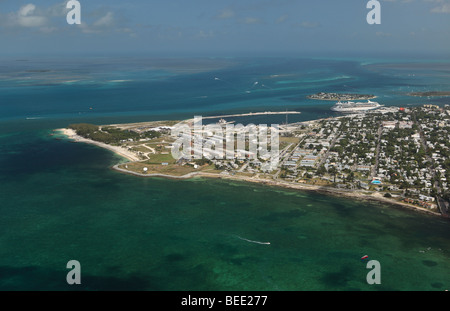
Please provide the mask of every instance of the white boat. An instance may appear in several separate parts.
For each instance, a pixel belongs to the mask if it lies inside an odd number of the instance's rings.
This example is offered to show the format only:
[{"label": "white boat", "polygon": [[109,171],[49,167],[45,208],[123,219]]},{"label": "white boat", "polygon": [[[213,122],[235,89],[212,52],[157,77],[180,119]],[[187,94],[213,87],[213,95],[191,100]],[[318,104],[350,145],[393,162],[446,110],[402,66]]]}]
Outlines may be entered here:
[{"label": "white boat", "polygon": [[350,101],[342,103],[340,101],[334,105],[331,109],[333,111],[343,113],[357,113],[364,112],[375,109],[376,109],[382,106],[379,103],[368,100],[368,102],[367,103],[361,102],[352,102]]}]

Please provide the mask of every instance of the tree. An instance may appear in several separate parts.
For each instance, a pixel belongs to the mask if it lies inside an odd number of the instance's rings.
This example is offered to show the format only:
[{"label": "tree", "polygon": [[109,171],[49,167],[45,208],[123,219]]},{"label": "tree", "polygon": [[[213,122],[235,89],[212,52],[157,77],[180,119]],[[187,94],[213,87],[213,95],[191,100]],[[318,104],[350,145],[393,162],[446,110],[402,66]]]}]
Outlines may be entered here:
[{"label": "tree", "polygon": [[328,170],[328,173],[334,177],[334,181],[332,182],[336,183],[336,178],[337,170],[334,166],[332,167]]},{"label": "tree", "polygon": [[347,180],[348,182],[352,182],[354,181],[355,175],[353,171],[351,172],[347,175]]},{"label": "tree", "polygon": [[198,165],[199,166],[203,166],[207,164],[209,164],[213,163],[209,160],[205,158],[201,158],[203,159],[198,159],[194,160],[194,163]]},{"label": "tree", "polygon": [[317,169],[316,173],[320,176],[322,176],[326,173],[326,169],[324,165],[322,165]]},{"label": "tree", "polygon": [[404,189],[408,190],[409,188],[409,183],[404,180],[402,182],[401,180],[400,189]]}]

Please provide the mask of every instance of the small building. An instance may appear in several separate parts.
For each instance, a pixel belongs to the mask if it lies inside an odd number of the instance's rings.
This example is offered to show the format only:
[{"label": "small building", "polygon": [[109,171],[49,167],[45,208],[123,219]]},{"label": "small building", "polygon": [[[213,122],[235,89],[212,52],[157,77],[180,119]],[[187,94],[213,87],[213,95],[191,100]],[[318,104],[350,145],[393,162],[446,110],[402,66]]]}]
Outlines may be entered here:
[{"label": "small building", "polygon": [[311,167],[313,167],[315,164],[315,160],[303,160],[300,162],[300,166]]},{"label": "small building", "polygon": [[359,185],[362,189],[369,190],[369,186],[368,183],[366,183],[361,181],[360,180]]},{"label": "small building", "polygon": [[420,200],[430,202],[434,202],[435,200],[435,198],[433,197],[427,196],[420,194],[419,197]]},{"label": "small building", "polygon": [[296,162],[294,161],[285,161],[283,165],[285,167],[296,167]]},{"label": "small building", "polygon": [[382,121],[382,124],[383,128],[390,129],[394,129],[396,127],[397,123],[397,121]]},{"label": "small building", "polygon": [[371,170],[371,166],[369,165],[358,165],[356,169],[358,171],[369,171]]}]

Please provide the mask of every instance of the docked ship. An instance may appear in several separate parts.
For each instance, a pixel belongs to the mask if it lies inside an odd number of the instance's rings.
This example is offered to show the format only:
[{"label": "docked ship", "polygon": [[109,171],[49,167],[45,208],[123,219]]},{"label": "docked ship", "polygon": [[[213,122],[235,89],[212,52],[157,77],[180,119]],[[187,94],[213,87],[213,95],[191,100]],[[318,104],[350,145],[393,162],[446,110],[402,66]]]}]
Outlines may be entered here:
[{"label": "docked ship", "polygon": [[353,102],[349,101],[344,103],[340,102],[336,103],[331,109],[333,111],[343,113],[360,113],[379,108],[381,106],[379,103],[368,100],[368,102],[367,103],[361,102]]}]

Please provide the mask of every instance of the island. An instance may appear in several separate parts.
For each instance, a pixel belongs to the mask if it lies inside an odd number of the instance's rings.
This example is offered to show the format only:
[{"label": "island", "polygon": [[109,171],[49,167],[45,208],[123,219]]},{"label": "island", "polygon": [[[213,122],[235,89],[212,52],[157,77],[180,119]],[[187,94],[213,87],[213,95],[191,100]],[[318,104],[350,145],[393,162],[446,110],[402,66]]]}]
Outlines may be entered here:
[{"label": "island", "polygon": [[374,95],[361,94],[339,93],[329,93],[321,92],[316,94],[308,95],[307,98],[310,99],[318,100],[335,101],[341,101],[360,100],[368,100],[376,98],[376,96]]},{"label": "island", "polygon": [[[279,140],[280,158],[277,166],[270,171],[262,170],[264,159],[234,159],[220,160],[173,158],[171,151],[176,140],[171,132],[176,124],[189,124],[193,119],[178,121],[161,121],[111,125],[73,124],[67,128],[58,130],[75,142],[90,143],[113,151],[127,159],[113,166],[116,171],[141,177],[163,177],[177,179],[201,177],[230,179],[303,190],[321,192],[364,200],[374,200],[406,207],[436,215],[441,215],[448,218],[450,194],[450,142],[447,138],[450,134],[450,106],[425,105],[411,108],[387,107],[363,113],[281,125]],[[224,127],[231,122],[221,119],[218,124]],[[207,136],[203,127],[200,134]]]},{"label": "island", "polygon": [[430,91],[426,92],[413,92],[408,94],[409,96],[422,97],[439,97],[450,96],[450,91]]}]

